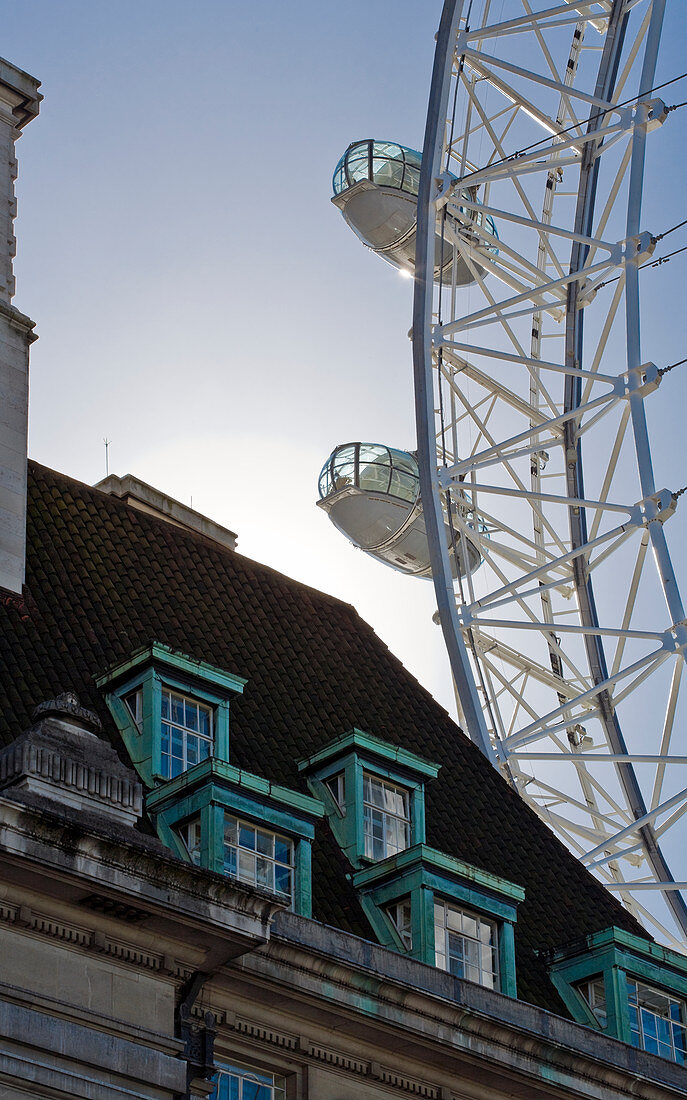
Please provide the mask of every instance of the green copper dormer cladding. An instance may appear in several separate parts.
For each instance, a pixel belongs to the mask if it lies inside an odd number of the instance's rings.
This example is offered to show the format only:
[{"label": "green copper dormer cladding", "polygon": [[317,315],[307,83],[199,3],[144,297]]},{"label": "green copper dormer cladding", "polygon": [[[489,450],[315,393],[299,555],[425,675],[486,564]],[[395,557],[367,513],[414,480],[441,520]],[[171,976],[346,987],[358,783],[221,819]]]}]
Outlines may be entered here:
[{"label": "green copper dormer cladding", "polygon": [[146,806],[164,843],[182,857],[217,873],[230,875],[241,882],[268,890],[301,915],[311,916],[311,848],[316,822],[324,816],[324,807],[318,800],[276,784],[216,759],[207,759],[147,794]]},{"label": "green copper dormer cladding", "polygon": [[687,1061],[687,957],[618,928],[611,927],[553,952],[550,970],[551,979],[574,1018],[578,1021],[637,1047],[685,1065]]},{"label": "green copper dormer cladding", "polygon": [[513,997],[517,996],[514,944],[514,925],[517,919],[517,905],[525,898],[522,887],[422,844],[417,845],[354,873],[353,883],[379,942],[392,949],[405,952],[420,961],[446,969],[460,977],[475,981]]},{"label": "green copper dormer cladding", "polygon": [[415,845],[425,843],[425,782],[437,776],[440,766],[398,746],[389,743],[355,728],[330,743],[317,753],[298,763],[299,769],[306,777],[311,792],[324,803],[332,832],[353,867],[359,869]]},{"label": "green copper dormer cladding", "polygon": [[134,765],[144,783],[149,787],[172,778],[208,757],[229,761],[229,704],[232,696],[242,693],[246,680],[158,643],[153,643],[136,651],[125,661],[113,666],[96,679],[97,686],[106,693],[105,698]]}]

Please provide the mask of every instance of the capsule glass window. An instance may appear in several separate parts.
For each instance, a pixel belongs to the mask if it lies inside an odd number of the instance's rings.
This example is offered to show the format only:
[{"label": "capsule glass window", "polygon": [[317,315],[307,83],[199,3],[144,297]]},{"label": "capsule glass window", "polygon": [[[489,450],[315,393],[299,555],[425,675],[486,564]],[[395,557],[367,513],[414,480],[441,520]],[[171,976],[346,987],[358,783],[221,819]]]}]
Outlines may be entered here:
[{"label": "capsule glass window", "polygon": [[389,448],[381,444],[358,443],[346,445],[336,449],[324,465],[319,477],[319,491],[321,499],[351,487],[368,492],[377,492],[393,496],[413,504],[419,495],[419,473],[416,458],[410,453]]},{"label": "capsule glass window", "polygon": [[333,178],[334,195],[339,194],[362,180],[369,180],[378,185],[402,190],[414,195],[418,193],[421,153],[391,142],[368,140],[352,144],[337,164]]}]

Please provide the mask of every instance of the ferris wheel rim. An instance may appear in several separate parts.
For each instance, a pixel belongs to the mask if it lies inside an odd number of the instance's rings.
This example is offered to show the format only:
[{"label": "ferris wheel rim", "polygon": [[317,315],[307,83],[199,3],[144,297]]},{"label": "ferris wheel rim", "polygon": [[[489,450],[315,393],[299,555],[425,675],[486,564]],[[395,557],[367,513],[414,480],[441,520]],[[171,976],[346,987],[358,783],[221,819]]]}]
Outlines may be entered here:
[{"label": "ferris wheel rim", "polygon": [[[436,182],[442,179],[440,126],[446,117],[453,61],[453,47],[464,8],[463,0],[445,0],[438,34],[427,119],[418,201],[418,221],[413,318],[413,349],[420,483],[441,625],[467,730],[485,755],[508,775],[508,752],[492,744],[469,661],[464,637],[465,625],[460,621],[444,544],[439,536],[443,524],[442,487],[438,478],[431,362],[433,281],[430,260],[436,222]],[[687,909],[656,838],[651,820],[639,824],[648,813],[631,761],[618,760],[613,763],[634,818],[633,827],[640,836],[646,858],[658,883],[667,886],[662,892],[678,926],[687,937]],[[607,678],[606,660],[596,612],[591,577],[583,584],[590,598],[585,612],[587,627],[597,629],[597,634],[587,634],[588,654],[595,649],[599,665],[597,684]],[[640,93],[650,91],[665,0],[653,0],[651,38],[646,49]],[[616,713],[608,707],[606,732],[619,757],[629,756]],[[600,70],[602,83],[613,78],[613,58],[619,56],[619,44],[607,36]],[[642,174],[635,173],[627,229],[638,227]],[[580,459],[568,488],[569,499],[584,499],[581,451]],[[622,41],[626,12],[622,4],[614,4],[609,24]],[[594,211],[594,183],[583,196],[578,189],[578,203],[586,204],[589,224]],[[576,343],[583,313],[575,308],[575,322],[567,328],[574,333],[565,345]],[[585,545],[585,508],[577,509],[583,524],[577,547]],[[611,98],[607,88],[596,86],[596,100]],[[637,314],[637,289],[630,310]],[[574,388],[571,384],[570,393],[571,407]]]}]

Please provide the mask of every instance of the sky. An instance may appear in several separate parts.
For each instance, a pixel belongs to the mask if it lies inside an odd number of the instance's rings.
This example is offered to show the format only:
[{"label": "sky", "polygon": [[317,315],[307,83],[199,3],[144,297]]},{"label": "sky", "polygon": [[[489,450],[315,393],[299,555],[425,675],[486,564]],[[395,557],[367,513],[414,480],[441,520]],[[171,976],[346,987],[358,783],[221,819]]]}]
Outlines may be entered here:
[{"label": "sky", "polygon": [[[411,449],[415,444],[409,331],[412,284],[361,246],[330,202],[332,169],[351,140],[374,136],[421,148],[440,0],[352,0],[344,6],[303,0],[254,4],[216,0],[59,0],[3,0],[4,56],[42,81],[45,102],[19,143],[17,307],[35,319],[40,338],[31,351],[30,455],[48,466],[93,484],[106,474],[104,439],[110,439],[110,471],[138,476],[239,533],[239,551],[353,604],[414,675],[454,714],[453,695],[430,582],[399,576],[350,546],[315,505],[319,469],[335,445],[357,439]],[[678,149],[685,149],[685,111],[673,114],[647,170],[648,227],[656,233],[685,215]],[[649,356],[661,365],[682,357],[684,334],[670,320],[684,313],[684,263],[680,259],[653,276],[644,296],[655,339]],[[652,413],[658,484],[687,484],[681,401],[669,400]],[[665,79],[682,72],[680,6],[673,0],[659,73]]]},{"label": "sky", "polygon": [[361,246],[330,201],[331,177],[338,158],[352,140],[375,135],[421,145],[439,3],[375,0],[338,7],[307,0],[259,5],[213,0],[120,0],[115,4],[60,0],[3,3],[3,55],[42,81],[42,111],[19,141],[17,306],[36,320],[39,337],[31,352],[30,455],[51,467],[93,484],[105,474],[104,438],[110,439],[110,470],[134,474],[239,533],[239,551],[353,604],[403,662],[444,705],[455,709],[440,630],[430,621],[434,606],[431,582],[403,578],[351,547],[316,506],[318,470],[336,444],[359,439],[415,446],[409,329],[412,285]]}]

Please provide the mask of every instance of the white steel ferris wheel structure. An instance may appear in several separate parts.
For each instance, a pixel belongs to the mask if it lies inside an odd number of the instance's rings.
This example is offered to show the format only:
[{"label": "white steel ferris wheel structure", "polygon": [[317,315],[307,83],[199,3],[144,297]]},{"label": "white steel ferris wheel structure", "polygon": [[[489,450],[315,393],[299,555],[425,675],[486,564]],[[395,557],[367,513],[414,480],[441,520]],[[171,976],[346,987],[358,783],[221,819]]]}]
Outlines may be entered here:
[{"label": "white steel ferris wheel structure", "polygon": [[[646,411],[666,370],[640,351],[639,268],[651,261],[660,227],[644,224],[641,205],[646,148],[669,115],[653,84],[666,0],[445,0],[434,64],[418,198],[413,343],[421,495],[439,611],[465,729],[526,800],[647,926],[678,947],[687,940],[687,906],[671,866],[687,863],[677,837],[687,821],[687,725],[680,698],[687,625],[666,538],[679,493],[654,483]],[[463,554],[480,552],[481,567],[454,577],[445,525]]]}]

